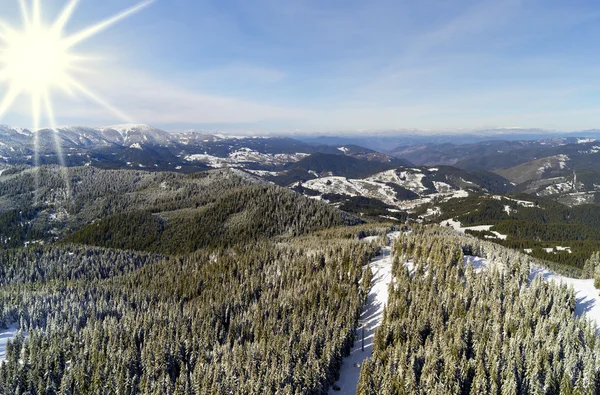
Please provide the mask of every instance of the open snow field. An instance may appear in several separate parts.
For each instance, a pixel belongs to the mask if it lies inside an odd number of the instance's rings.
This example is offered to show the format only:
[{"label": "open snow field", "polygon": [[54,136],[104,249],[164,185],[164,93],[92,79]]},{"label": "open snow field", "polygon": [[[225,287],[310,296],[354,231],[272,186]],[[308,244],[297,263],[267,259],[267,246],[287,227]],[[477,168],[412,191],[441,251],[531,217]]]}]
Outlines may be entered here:
[{"label": "open snow field", "polygon": [[[359,380],[361,367],[364,360],[370,357],[372,352],[375,331],[379,326],[383,318],[383,311],[388,299],[388,287],[392,280],[392,262],[391,247],[388,246],[383,248],[381,254],[370,263],[371,270],[373,271],[373,279],[371,285],[371,289],[368,295],[366,303],[361,314],[360,321],[364,326],[364,352],[362,349],[362,329],[361,325],[357,330],[355,343],[351,351],[349,356],[344,359],[340,374],[340,379],[333,385],[339,387],[340,391],[336,391],[331,387],[328,394],[356,394],[357,385]],[[387,235],[392,240],[398,237],[399,232],[394,232]],[[362,239],[369,242],[375,239],[370,237]]]},{"label": "open snow field", "polygon": [[448,220],[442,221],[441,226],[446,226],[448,225],[459,232],[464,233],[468,230],[475,231],[489,231],[492,233],[499,239],[506,240],[508,236],[495,231],[490,231],[490,229],[495,225],[484,225],[468,227],[462,227],[461,223],[453,219]]}]

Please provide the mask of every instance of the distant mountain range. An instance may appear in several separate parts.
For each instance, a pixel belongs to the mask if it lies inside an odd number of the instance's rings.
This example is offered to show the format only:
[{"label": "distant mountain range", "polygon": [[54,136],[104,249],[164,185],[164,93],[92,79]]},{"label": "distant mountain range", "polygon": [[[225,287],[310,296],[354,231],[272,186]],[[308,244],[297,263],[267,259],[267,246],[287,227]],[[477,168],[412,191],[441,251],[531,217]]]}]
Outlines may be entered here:
[{"label": "distant mountain range", "polygon": [[0,126],[0,158],[9,164],[34,164],[36,140],[41,164],[59,163],[56,142],[61,146],[67,166],[91,165],[110,168],[146,168],[158,170],[185,171],[195,171],[212,168],[235,167],[256,170],[278,170],[314,153],[324,153],[350,157],[358,159],[400,165],[410,163],[389,155],[356,145],[336,146],[309,143],[286,137],[238,137],[206,134],[195,132],[171,133],[146,125],[117,125],[100,128],[78,127],[63,127],[56,130],[44,129],[34,132],[29,130]]},{"label": "distant mountain range", "polygon": [[442,145],[447,144],[460,145],[480,143],[492,140],[513,141],[544,140],[563,138],[570,138],[587,137],[600,139],[600,130],[595,129],[572,132],[561,132],[531,128],[491,128],[479,130],[451,130],[444,132],[433,132],[424,130],[408,129],[385,131],[367,131],[360,133],[339,133],[332,135],[309,134],[295,136],[300,140],[313,143],[333,145],[354,144],[362,146],[386,153],[392,153],[399,147],[412,146],[426,144]]},{"label": "distant mountain range", "polygon": [[[276,184],[294,189],[307,196],[325,200],[358,214],[368,211],[380,216],[401,211],[414,211],[427,205],[435,213],[436,202],[462,198],[473,194],[518,193],[522,192],[539,197],[547,197],[568,205],[595,203],[600,192],[600,142],[594,136],[598,131],[588,131],[578,136],[548,137],[549,132],[536,129],[494,129],[461,136],[415,134],[403,136],[381,134],[360,136],[318,137],[303,136],[287,137],[214,135],[198,132],[171,133],[146,125],[128,124],[97,128],[83,127],[63,127],[56,131],[45,129],[37,131],[0,126],[0,163],[11,165],[34,165],[36,140],[39,154],[39,164],[60,164],[56,148],[58,141],[67,166],[92,166],[111,169],[134,169],[191,173],[216,168],[237,168]],[[384,149],[378,150],[371,148],[382,145]]]}]

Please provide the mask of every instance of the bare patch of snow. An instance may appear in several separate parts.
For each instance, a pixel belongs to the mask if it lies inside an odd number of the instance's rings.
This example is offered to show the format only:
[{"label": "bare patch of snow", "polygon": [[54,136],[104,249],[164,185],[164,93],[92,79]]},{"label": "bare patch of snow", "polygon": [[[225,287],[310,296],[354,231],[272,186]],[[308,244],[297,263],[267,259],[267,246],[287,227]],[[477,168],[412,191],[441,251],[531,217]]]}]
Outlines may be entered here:
[{"label": "bare patch of snow", "polygon": [[464,256],[464,262],[465,266],[469,265],[473,266],[474,269],[476,273],[479,273],[488,267],[488,260],[484,258],[473,256]]},{"label": "bare patch of snow", "polygon": [[[18,323],[13,323],[15,324],[10,325],[8,329],[0,330],[0,363],[6,360],[6,347],[9,341],[12,341],[19,332]],[[26,334],[23,335],[27,338]]]}]

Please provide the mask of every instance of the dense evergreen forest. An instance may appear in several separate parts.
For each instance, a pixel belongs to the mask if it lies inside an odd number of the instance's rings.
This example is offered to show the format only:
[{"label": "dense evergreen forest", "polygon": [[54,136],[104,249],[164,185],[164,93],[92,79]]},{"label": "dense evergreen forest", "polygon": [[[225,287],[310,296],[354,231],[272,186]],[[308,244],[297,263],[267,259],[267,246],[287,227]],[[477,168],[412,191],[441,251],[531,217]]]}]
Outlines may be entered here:
[{"label": "dense evergreen forest", "polygon": [[[190,174],[71,167],[67,183],[60,168],[48,165],[37,174],[29,167],[14,167],[3,173],[0,185],[0,330],[17,325],[22,333],[7,345],[5,362],[0,362],[0,394],[325,394],[338,377],[343,358],[350,350],[373,275],[368,264],[386,240],[385,236],[368,243],[361,238],[386,234],[391,225],[364,222],[322,201],[310,199],[241,171],[226,169]],[[493,243],[436,226],[402,225],[404,232],[394,245],[393,280],[383,323],[375,334],[373,358],[362,366],[359,394],[519,394],[597,393],[600,388],[600,348],[591,325],[574,318],[575,297],[571,291],[540,280],[528,281],[530,265],[547,263]],[[548,222],[537,219],[511,230],[513,218],[498,218],[494,224],[507,233],[525,232],[526,238],[561,239],[579,231],[582,243],[594,243],[593,222],[583,209],[546,214]],[[560,267],[571,276],[600,277],[600,257],[597,253],[578,267]],[[389,208],[358,197],[340,208],[377,216]],[[494,264],[482,272],[463,266],[463,255],[483,256]],[[541,212],[518,206],[527,218],[538,218]],[[566,226],[554,228],[562,214]],[[469,224],[490,219],[484,215],[472,220]],[[407,213],[395,213],[403,221]],[[414,270],[403,264],[412,261]]]},{"label": "dense evergreen forest", "polygon": [[[481,225],[494,225],[492,230],[507,236],[507,240],[497,239],[493,241],[504,246],[523,251],[527,249],[533,257],[575,267],[581,269],[586,261],[596,251],[600,251],[600,205],[585,205],[568,207],[552,200],[526,195],[518,195],[507,198],[496,196],[496,198],[486,195],[474,195],[469,198],[439,203],[442,214],[438,219],[442,221],[453,218],[459,221],[465,227]],[[473,235],[483,239],[495,237],[491,232],[468,231]],[[558,246],[570,248],[571,252],[563,251],[546,252],[547,248],[553,249]]]},{"label": "dense evergreen forest", "polygon": [[386,229],[378,224],[347,227],[361,221],[326,204],[268,184],[243,172],[223,170],[187,175],[87,168],[70,168],[68,184],[57,167],[43,167],[37,176],[29,167],[13,168],[0,184],[0,200],[3,244],[0,253],[0,329],[16,324],[24,333],[7,346],[5,362],[0,363],[0,394],[70,394],[127,393],[132,394],[325,393],[338,374],[342,358],[352,344],[359,313],[370,284],[363,274],[378,245],[358,240],[369,234],[384,234]]},{"label": "dense evergreen forest", "polygon": [[74,246],[39,247],[7,252],[1,259],[7,282],[0,287],[0,321],[7,325],[16,321],[28,335],[28,339],[18,338],[7,350],[6,362],[0,367],[0,393],[142,393],[146,394],[299,393],[324,393],[337,374],[343,356],[351,344],[360,309],[369,285],[362,282],[364,266],[377,251],[376,245],[358,241],[357,234],[373,229],[326,231],[314,235],[238,245],[217,251],[202,250],[183,256],[163,257],[105,249],[91,249]]},{"label": "dense evergreen forest", "polygon": [[[394,264],[395,283],[391,286],[383,323],[375,335],[373,357],[362,367],[358,394],[600,394],[600,343],[591,324],[581,320],[574,320],[575,298],[571,290],[544,281],[539,277],[529,282],[529,257],[483,242],[458,236],[445,229],[427,228],[404,235],[394,245],[396,257]],[[463,266],[463,253],[486,257],[492,263],[488,269],[476,272],[471,265]],[[411,259],[416,267],[411,271],[403,263]]]}]

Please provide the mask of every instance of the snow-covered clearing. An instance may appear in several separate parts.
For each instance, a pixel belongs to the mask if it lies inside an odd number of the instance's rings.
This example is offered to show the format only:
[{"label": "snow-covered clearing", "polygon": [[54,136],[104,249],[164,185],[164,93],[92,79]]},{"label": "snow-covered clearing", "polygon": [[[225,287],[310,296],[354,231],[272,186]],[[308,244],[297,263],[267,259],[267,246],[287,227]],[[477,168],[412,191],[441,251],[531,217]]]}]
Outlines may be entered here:
[{"label": "snow-covered clearing", "polygon": [[6,347],[9,341],[11,341],[19,332],[18,323],[13,324],[7,329],[0,330],[0,364],[4,361],[6,357]]},{"label": "snow-covered clearing", "polygon": [[514,198],[509,198],[505,196],[497,195],[495,195],[491,197],[497,200],[506,200],[517,203],[519,205],[523,207],[535,207],[535,203],[533,202],[521,200],[513,199]]},{"label": "snow-covered clearing", "polygon": [[479,273],[488,267],[488,260],[484,258],[473,256],[464,256],[464,262],[465,266],[470,265],[468,264],[472,265],[476,273]]},{"label": "snow-covered clearing", "polygon": [[[367,297],[367,301],[361,314],[360,321],[361,325],[356,332],[356,340],[349,356],[344,359],[340,372],[340,378],[329,391],[329,394],[356,394],[357,385],[359,380],[361,367],[364,361],[371,356],[372,352],[375,331],[379,326],[383,317],[383,311],[388,299],[388,287],[392,280],[392,263],[391,246],[383,247],[381,254],[369,264],[373,273],[373,279],[371,285],[371,289]],[[400,232],[393,232],[387,235],[392,241],[399,236]],[[367,237],[362,240],[369,242],[377,238],[377,237]],[[363,352],[362,331],[362,326],[364,326],[364,350]]]},{"label": "snow-covered clearing", "polygon": [[464,234],[467,230],[476,231],[488,231],[492,233],[496,237],[490,236],[486,236],[486,238],[495,238],[503,240],[507,240],[507,235],[505,235],[495,231],[491,231],[491,228],[495,225],[483,225],[468,227],[462,227],[462,224],[460,222],[453,219],[449,219],[451,220],[442,221],[441,226],[449,226],[458,231]]},{"label": "snow-covered clearing", "polygon": [[2,174],[8,169],[4,169],[0,170],[0,176],[2,176]]}]

